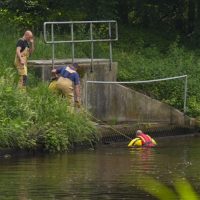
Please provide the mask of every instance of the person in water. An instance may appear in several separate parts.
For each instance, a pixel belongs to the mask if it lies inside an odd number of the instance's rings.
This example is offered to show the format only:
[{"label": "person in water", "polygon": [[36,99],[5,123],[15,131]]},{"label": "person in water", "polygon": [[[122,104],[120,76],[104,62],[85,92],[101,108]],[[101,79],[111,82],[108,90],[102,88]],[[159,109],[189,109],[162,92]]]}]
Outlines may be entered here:
[{"label": "person in water", "polygon": [[152,138],[148,135],[144,133],[140,130],[137,130],[136,133],[136,138],[133,139],[128,145],[128,147],[153,147],[157,145],[157,144],[153,138]]}]

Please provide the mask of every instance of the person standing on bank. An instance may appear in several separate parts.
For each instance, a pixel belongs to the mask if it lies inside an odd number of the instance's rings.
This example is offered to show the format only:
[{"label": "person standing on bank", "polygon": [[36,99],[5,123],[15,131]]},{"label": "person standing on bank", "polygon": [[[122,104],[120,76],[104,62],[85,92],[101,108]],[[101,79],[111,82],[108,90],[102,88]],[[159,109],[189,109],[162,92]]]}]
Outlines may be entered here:
[{"label": "person standing on bank", "polygon": [[66,66],[60,67],[58,69],[54,69],[52,70],[52,74],[55,76],[59,76],[59,78],[50,83],[49,88],[50,90],[55,91],[60,91],[67,99],[71,107],[80,107],[80,78],[78,73],[77,72],[77,68],[78,70],[79,66],[77,63],[73,63]]},{"label": "person standing on bank", "polygon": [[18,71],[19,77],[18,88],[23,89],[27,88],[26,87],[27,81],[27,61],[29,56],[33,53],[34,49],[34,42],[33,35],[31,31],[27,30],[24,34],[22,38],[19,39],[16,45],[16,52],[15,61],[14,63]]}]

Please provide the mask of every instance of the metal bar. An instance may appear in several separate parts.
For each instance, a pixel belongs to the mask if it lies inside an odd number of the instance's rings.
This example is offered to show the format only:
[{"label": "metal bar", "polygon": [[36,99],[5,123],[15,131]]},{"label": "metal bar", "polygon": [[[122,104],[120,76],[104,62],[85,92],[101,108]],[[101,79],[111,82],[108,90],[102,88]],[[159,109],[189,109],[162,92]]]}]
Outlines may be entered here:
[{"label": "metal bar", "polygon": [[[78,21],[58,22],[45,22],[44,25],[44,39],[45,43],[53,45],[52,46],[52,65],[54,69],[55,53],[55,44],[64,43],[71,43],[72,53],[72,63],[74,63],[75,51],[75,43],[79,43],[90,42],[91,44],[91,71],[93,70],[94,60],[94,42],[109,42],[109,47],[110,57],[109,55],[110,61],[110,69],[111,71],[112,61],[112,41],[117,41],[118,39],[118,26],[116,21],[114,20],[104,20],[100,21]],[[71,40],[55,40],[54,31],[54,24],[58,24],[56,25],[63,24],[70,24],[71,26]],[[82,40],[83,39],[75,40],[74,37],[74,24],[90,24],[90,39]],[[94,39],[93,36],[93,24],[99,24],[102,23],[108,23],[109,27],[109,38],[103,39]],[[50,38],[48,42],[47,31],[48,25],[52,26],[51,27],[51,40]],[[112,26],[110,26],[114,23],[115,25],[115,38],[112,38]]]},{"label": "metal bar", "polygon": [[41,71],[42,69],[42,80],[44,83],[45,79],[45,70],[43,65]]},{"label": "metal bar", "polygon": [[184,108],[183,109],[185,114],[187,110],[187,104],[186,106],[187,102],[187,96],[188,84],[188,80],[186,75],[185,79],[184,92]]},{"label": "metal bar", "polygon": [[50,24],[73,24],[71,23],[76,24],[91,23],[110,23],[108,22],[112,23],[116,23],[116,20],[102,20],[98,21],[66,21],[68,22],[64,21],[58,21],[48,22],[44,22],[45,25]]},{"label": "metal bar", "polygon": [[93,36],[93,27],[91,22],[90,24],[90,32],[91,46],[91,67],[90,72],[93,72],[93,63],[94,53],[94,49]]},{"label": "metal bar", "polygon": [[[48,44],[57,43],[73,43],[71,42],[76,43],[92,42],[90,41],[92,40],[72,40],[74,41],[70,40],[68,41],[64,41],[60,40],[62,41],[58,41],[54,40],[56,41],[46,41],[44,42]],[[115,38],[113,39],[94,39],[91,41],[96,42],[104,42],[117,41],[117,39]]]},{"label": "metal bar", "polygon": [[93,23],[91,24],[97,23],[95,24],[102,23],[110,23],[108,24],[114,23],[115,25],[115,32],[116,30],[115,38],[111,39],[112,38],[106,39],[97,39],[92,41],[95,42],[102,42],[117,41],[118,39],[118,26],[116,21],[114,20],[109,20],[105,21],[76,21],[60,22],[45,22],[44,25],[44,39],[45,43],[46,43],[50,44],[54,42],[55,43],[70,43],[75,42],[73,43],[78,42],[78,43],[81,42],[91,42],[91,40],[70,40],[64,41],[66,40],[62,41],[48,41],[47,38],[46,31],[46,27],[47,25],[58,24],[88,24],[89,22],[89,24]]},{"label": "metal bar", "polygon": [[71,27],[71,33],[72,47],[72,63],[74,63],[74,27],[72,22]]},{"label": "metal bar", "polygon": [[[109,69],[111,72],[112,60],[112,43],[110,40],[109,45],[109,55],[110,59],[109,57],[110,61],[110,65]],[[113,38],[112,37],[111,32],[111,24],[109,21],[109,39]]]},{"label": "metal bar", "polygon": [[46,26],[45,22],[43,26],[44,36],[44,40],[46,43],[47,39],[46,30]]},{"label": "metal bar", "polygon": [[55,49],[54,36],[54,26],[55,25],[51,24],[51,40],[53,41],[52,46],[52,67],[54,70],[54,66],[55,54]]},{"label": "metal bar", "polygon": [[115,23],[115,32],[116,30],[115,36],[115,40],[118,40],[118,25],[116,21]]},{"label": "metal bar", "polygon": [[88,91],[87,93],[88,89],[88,85],[86,80],[85,83],[85,88],[86,86],[85,93],[85,107],[87,111],[87,109],[88,105],[87,107],[88,97]]},{"label": "metal bar", "polygon": [[169,77],[170,78],[156,79],[152,80],[138,81],[123,82],[109,81],[86,81],[86,86],[88,83],[105,84],[132,84],[145,83],[149,83],[163,81],[172,80],[184,78],[185,79],[184,90],[184,103],[183,110],[184,114],[186,113],[187,109],[187,98],[188,82],[187,75],[181,75],[183,76]]},{"label": "metal bar", "polygon": [[150,83],[154,82],[165,81],[170,80],[183,78],[187,77],[187,75],[184,75],[180,76],[172,77],[160,79],[149,80],[141,81],[135,81],[123,82],[107,81],[87,81],[88,83],[92,83],[107,84],[117,84],[115,83],[122,84],[130,84],[145,83]]}]

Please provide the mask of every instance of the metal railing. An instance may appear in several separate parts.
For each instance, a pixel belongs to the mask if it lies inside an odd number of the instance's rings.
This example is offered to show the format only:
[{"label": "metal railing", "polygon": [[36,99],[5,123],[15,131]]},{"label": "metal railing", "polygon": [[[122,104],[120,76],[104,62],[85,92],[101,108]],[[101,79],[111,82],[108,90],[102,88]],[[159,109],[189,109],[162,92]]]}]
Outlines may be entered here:
[{"label": "metal railing", "polygon": [[85,102],[86,108],[87,110],[88,97],[87,99],[88,87],[88,83],[101,84],[133,84],[146,83],[150,83],[164,81],[179,79],[184,79],[184,94],[183,99],[184,103],[183,108],[183,112],[186,113],[187,109],[187,96],[188,84],[188,80],[187,75],[184,75],[180,76],[166,78],[150,80],[138,81],[121,82],[105,81],[86,81],[85,98],[86,98]]},{"label": "metal railing", "polygon": [[[53,45],[52,46],[52,65],[54,69],[55,53],[55,44],[64,43],[71,43],[72,59],[72,63],[74,63],[75,47],[75,43],[83,43],[87,42],[91,44],[91,71],[93,71],[94,50],[94,42],[109,42],[109,53],[110,69],[111,71],[112,57],[112,42],[118,40],[118,26],[116,21],[114,20],[107,20],[103,21],[77,21],[57,22],[45,22],[44,25],[44,39],[45,43]],[[71,39],[69,40],[56,40],[55,37],[55,25],[63,25],[66,24],[70,25]],[[77,24],[88,24],[89,26],[89,39],[75,39],[74,36],[74,25]],[[95,39],[94,36],[94,29],[93,27],[97,24],[106,24],[108,29],[108,38],[100,39]],[[114,38],[112,38],[113,35],[112,30],[112,26],[114,23],[114,32],[115,30]],[[50,33],[47,32],[47,26],[50,26]],[[49,33],[51,35],[50,39],[46,38]]]}]

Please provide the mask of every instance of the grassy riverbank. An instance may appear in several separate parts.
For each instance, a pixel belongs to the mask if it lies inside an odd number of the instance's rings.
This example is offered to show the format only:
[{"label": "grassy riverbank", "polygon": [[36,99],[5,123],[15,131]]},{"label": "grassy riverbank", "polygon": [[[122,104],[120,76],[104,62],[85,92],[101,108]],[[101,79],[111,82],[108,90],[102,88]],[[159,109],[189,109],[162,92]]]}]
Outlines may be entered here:
[{"label": "grassy riverbank", "polygon": [[[34,149],[40,147],[49,151],[62,151],[72,147],[73,143],[79,143],[87,141],[92,142],[95,138],[94,133],[95,129],[84,113],[72,114],[67,111],[67,106],[64,99],[56,97],[48,91],[46,84],[38,82],[33,73],[29,73],[29,87],[27,93],[21,93],[16,89],[17,79],[16,71],[13,65],[16,39],[22,36],[23,32],[17,32],[15,28],[1,26],[0,39],[1,46],[0,51],[0,99],[1,103],[0,128],[0,147],[5,147],[25,149]],[[200,95],[199,91],[200,87],[199,82],[200,65],[199,50],[190,50],[183,46],[180,38],[173,37],[171,34],[167,38],[155,32],[148,32],[138,29],[127,29],[120,27],[119,41],[114,44],[113,54],[115,60],[119,62],[118,80],[125,81],[144,80],[162,78],[187,74],[189,87],[188,90],[188,109],[187,114],[194,117],[200,116]],[[136,89],[153,97],[168,103],[181,110],[183,107],[183,89],[184,91],[183,81],[178,80],[174,81],[143,85],[131,85]],[[42,36],[37,35],[35,40],[36,42],[36,50],[30,59],[45,59],[51,57],[51,46],[44,44]],[[58,45],[56,48],[56,58],[63,58],[70,57],[70,47],[65,45]],[[96,43],[95,48],[95,57],[108,57],[109,48],[107,44],[100,45]],[[77,45],[76,57],[89,57],[88,46],[84,44],[82,45]]]},{"label": "grassy riverbank", "polygon": [[1,100],[0,109],[0,148],[25,149],[38,149],[50,151],[63,151],[73,147],[73,143],[91,142],[95,140],[95,129],[84,113],[71,113],[68,109],[66,100],[53,94],[48,91],[47,85],[40,84],[34,88],[29,88],[27,92],[22,92],[13,87],[14,83],[9,76],[9,79],[1,76],[0,85],[0,102]]}]

